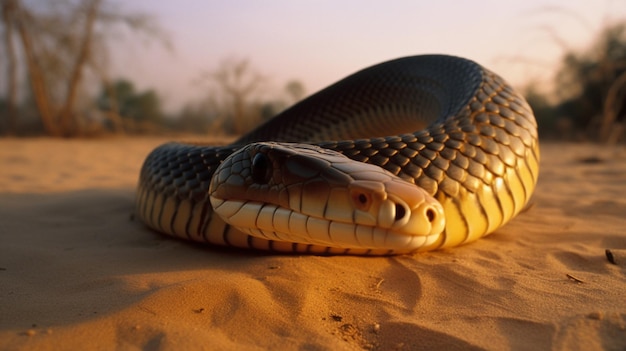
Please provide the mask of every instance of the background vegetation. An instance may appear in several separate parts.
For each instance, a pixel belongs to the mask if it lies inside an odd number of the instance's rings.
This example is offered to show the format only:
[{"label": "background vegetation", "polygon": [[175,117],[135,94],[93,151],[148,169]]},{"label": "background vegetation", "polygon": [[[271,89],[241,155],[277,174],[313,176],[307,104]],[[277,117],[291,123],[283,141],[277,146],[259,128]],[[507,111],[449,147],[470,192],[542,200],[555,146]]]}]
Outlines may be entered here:
[{"label": "background vegetation", "polygon": [[525,94],[534,111],[539,123],[541,136],[545,138],[592,140],[614,143],[625,139],[626,114],[626,23],[610,24],[602,30],[588,48],[579,52],[571,51],[565,54],[554,77],[554,91],[550,94],[540,94],[538,86],[531,83],[525,89]]},{"label": "background vegetation", "polygon": [[107,70],[110,51],[115,49],[114,43],[121,30],[161,43],[167,50],[174,50],[165,31],[150,17],[141,13],[128,13],[103,0],[62,0],[35,7],[19,0],[0,0],[1,22],[4,49],[0,55],[0,60],[6,62],[6,72],[1,72],[4,96],[0,96],[0,135],[46,135],[62,137],[88,136],[106,133],[166,133],[177,132],[207,134],[241,134],[303,97],[306,92],[303,84],[295,80],[286,83],[283,94],[274,98],[261,99],[259,94],[265,87],[266,77],[258,72],[246,58],[227,58],[215,70],[198,73],[197,85],[208,93],[205,100],[188,102],[180,111],[167,114],[163,111],[161,97],[153,90],[139,91],[132,82],[126,79],[110,79]]},{"label": "background vegetation", "polygon": [[[163,112],[161,97],[151,89],[141,91],[128,79],[111,79],[108,74],[109,53],[114,47],[115,34],[123,31],[152,40],[169,50],[174,50],[166,32],[150,17],[141,13],[127,13],[103,0],[69,0],[52,2],[43,11],[20,0],[0,0],[1,24],[4,50],[0,51],[0,59],[7,72],[2,72],[0,104],[0,135],[45,135],[65,137],[86,136],[110,133],[125,133],[129,134],[156,133],[241,134],[305,96],[306,90],[301,82],[294,80],[286,83],[282,92],[273,97],[261,97],[268,79],[245,58],[227,58],[215,69],[199,73],[196,84],[206,92],[206,99],[189,102],[175,113]],[[595,140],[613,143],[625,140],[626,108],[626,23],[607,24],[586,50],[565,52],[554,78],[554,90],[547,93],[537,84],[529,83],[524,91],[537,116],[542,138]]]}]

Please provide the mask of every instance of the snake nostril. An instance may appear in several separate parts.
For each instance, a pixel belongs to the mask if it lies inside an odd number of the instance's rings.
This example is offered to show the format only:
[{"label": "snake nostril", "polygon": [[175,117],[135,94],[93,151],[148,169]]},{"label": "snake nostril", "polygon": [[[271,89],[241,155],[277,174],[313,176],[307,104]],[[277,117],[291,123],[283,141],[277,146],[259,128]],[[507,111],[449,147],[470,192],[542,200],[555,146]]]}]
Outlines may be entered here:
[{"label": "snake nostril", "polygon": [[395,206],[395,221],[398,221],[404,218],[406,214],[406,210],[404,206],[400,204],[396,203]]},{"label": "snake nostril", "polygon": [[435,210],[429,207],[426,211],[426,215],[429,222],[433,222],[436,218],[436,214]]}]

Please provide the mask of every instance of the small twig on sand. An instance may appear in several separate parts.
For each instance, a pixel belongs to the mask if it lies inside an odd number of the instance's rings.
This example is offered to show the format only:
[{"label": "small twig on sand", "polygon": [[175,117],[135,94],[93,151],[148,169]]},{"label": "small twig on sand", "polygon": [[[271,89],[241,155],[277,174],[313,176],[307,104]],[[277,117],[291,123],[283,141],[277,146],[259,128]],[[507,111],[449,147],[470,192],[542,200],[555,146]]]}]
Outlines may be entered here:
[{"label": "small twig on sand", "polygon": [[570,279],[576,282],[577,283],[584,283],[584,281],[580,279],[575,277],[572,275],[568,273],[565,275]]},{"label": "small twig on sand", "polygon": [[617,265],[617,263],[615,259],[615,257],[610,249],[606,249],[605,251],[605,255],[606,255],[608,261],[613,264]]}]

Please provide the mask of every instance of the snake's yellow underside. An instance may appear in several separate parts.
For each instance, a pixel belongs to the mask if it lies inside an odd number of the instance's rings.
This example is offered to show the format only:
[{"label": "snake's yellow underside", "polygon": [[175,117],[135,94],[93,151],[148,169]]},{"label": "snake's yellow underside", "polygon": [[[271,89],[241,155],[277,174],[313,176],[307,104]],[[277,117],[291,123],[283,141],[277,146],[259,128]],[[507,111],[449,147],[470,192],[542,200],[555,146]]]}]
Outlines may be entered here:
[{"label": "snake's yellow underside", "polygon": [[[140,219],[153,229],[177,237],[210,244],[286,252],[345,254],[395,254],[449,247],[473,241],[498,229],[521,211],[531,196],[538,178],[539,150],[536,121],[527,102],[500,77],[471,61],[451,56],[425,55],[398,59],[367,68],[348,77],[300,102],[229,146],[216,147],[171,143],[160,146],[148,156],[141,171],[137,200],[137,212]],[[302,225],[296,219],[302,217],[306,223],[317,223],[315,219],[277,205],[264,205],[259,199],[238,201],[236,206],[254,206],[257,216],[266,216],[269,208],[274,208],[271,223],[283,229],[256,234],[255,228],[244,230],[236,229],[237,220],[254,223],[265,219],[240,215],[222,220],[211,208],[209,191],[213,174],[227,157],[244,146],[259,141],[298,142],[336,151],[355,161],[376,165],[391,177],[421,188],[440,203],[445,215],[445,228],[440,234],[416,239],[405,247],[394,238],[377,236],[377,229],[368,229],[366,245],[355,230],[350,235],[338,234],[334,243],[332,233],[325,233],[319,240],[316,233],[306,233],[307,240],[291,242],[289,219],[294,229]],[[233,215],[239,208],[229,204]],[[351,171],[349,166],[338,166],[343,170]],[[349,223],[333,226],[349,228]],[[333,212],[341,213],[342,209],[333,207]],[[370,178],[379,179],[374,170]],[[273,148],[270,143],[261,148]],[[306,200],[289,198],[293,202]]]}]

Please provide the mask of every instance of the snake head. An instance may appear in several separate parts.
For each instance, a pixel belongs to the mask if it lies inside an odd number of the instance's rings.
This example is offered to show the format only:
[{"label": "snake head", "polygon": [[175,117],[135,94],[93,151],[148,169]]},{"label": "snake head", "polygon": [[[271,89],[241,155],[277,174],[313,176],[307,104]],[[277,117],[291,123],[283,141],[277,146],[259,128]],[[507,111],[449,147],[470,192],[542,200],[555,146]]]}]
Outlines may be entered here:
[{"label": "snake head", "polygon": [[229,156],[217,169],[212,179],[209,194],[214,211],[228,223],[246,233],[264,239],[354,249],[387,250],[391,252],[412,252],[428,246],[437,240],[445,225],[445,221],[442,206],[424,190],[388,172],[377,166],[352,160],[337,152],[310,145],[298,144],[258,142],[248,145]]}]

